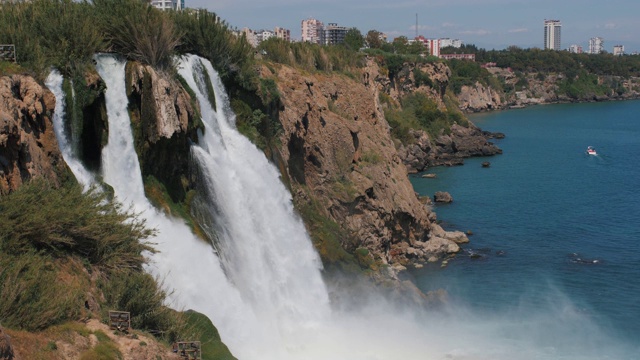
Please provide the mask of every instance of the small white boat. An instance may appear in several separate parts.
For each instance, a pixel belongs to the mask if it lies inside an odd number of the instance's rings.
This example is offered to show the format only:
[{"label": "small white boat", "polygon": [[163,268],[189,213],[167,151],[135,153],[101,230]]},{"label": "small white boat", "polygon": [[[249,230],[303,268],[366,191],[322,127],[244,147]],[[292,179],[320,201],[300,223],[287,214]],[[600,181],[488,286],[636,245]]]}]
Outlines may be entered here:
[{"label": "small white boat", "polygon": [[592,146],[588,146],[587,151],[586,151],[588,155],[597,155],[597,153],[596,151]]}]

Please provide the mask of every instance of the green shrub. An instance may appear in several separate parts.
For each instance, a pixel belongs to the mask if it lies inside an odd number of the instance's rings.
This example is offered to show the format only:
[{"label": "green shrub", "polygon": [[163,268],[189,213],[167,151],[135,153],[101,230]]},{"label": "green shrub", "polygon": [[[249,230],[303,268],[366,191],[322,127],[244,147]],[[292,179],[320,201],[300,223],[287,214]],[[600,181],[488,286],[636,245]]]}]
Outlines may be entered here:
[{"label": "green shrub", "polygon": [[177,27],[184,35],[177,49],[181,54],[190,53],[200,55],[210,60],[223,79],[234,76],[236,81],[246,88],[255,88],[256,74],[252,71],[253,57],[253,49],[244,37],[237,37],[232,33],[227,24],[214,13],[203,10],[196,10],[197,14],[192,11],[169,12],[169,13]]},{"label": "green shrub", "polygon": [[145,261],[142,251],[154,251],[144,240],[153,233],[137,215],[123,209],[121,205],[109,200],[104,192],[92,191],[84,194],[80,185],[68,183],[58,189],[51,188],[45,181],[32,181],[10,195],[0,198],[0,211],[3,215],[0,219],[0,252],[12,255],[24,254],[30,251],[43,251],[54,256],[73,255],[85,258],[93,265],[109,269],[142,269],[142,265]]},{"label": "green shrub", "polygon": [[75,2],[71,0],[35,0],[30,2],[4,3],[0,12],[0,43],[11,43],[16,45],[16,53],[18,62],[22,65],[35,70],[38,74],[44,74],[51,65],[58,68],[65,74],[70,74],[70,69],[77,66],[87,66],[96,52],[105,51],[106,45],[102,33],[95,23],[93,8],[88,2]]},{"label": "green shrub", "polygon": [[10,255],[0,251],[0,318],[5,326],[30,331],[42,330],[52,325],[61,323],[69,319],[77,318],[80,313],[87,284],[82,282],[78,276],[64,276],[68,281],[60,281],[63,273],[58,262],[50,256],[32,251]]},{"label": "green shrub", "polygon": [[147,2],[131,0],[93,0],[98,22],[110,43],[110,49],[124,55],[129,59],[135,60],[162,69],[168,68],[172,63],[172,57],[176,48],[180,42],[183,32],[179,31],[175,23],[168,14],[153,7]]}]

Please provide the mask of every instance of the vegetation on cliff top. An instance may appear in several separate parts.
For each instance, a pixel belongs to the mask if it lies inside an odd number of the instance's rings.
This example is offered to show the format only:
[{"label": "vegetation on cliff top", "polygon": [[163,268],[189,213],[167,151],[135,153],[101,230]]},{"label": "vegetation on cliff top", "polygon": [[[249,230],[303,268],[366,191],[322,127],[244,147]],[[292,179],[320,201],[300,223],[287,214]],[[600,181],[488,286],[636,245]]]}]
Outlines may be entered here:
[{"label": "vegetation on cliff top", "polygon": [[233,77],[249,86],[251,72],[249,68],[252,58],[252,51],[244,37],[236,38],[227,25],[214,14],[206,11],[190,12],[164,12],[138,0],[95,0],[91,2],[77,2],[70,0],[33,0],[35,1],[4,4],[0,16],[0,43],[11,43],[16,45],[17,57],[22,67],[33,71],[35,76],[44,77],[52,66],[68,76],[77,71],[81,73],[90,67],[94,54],[101,52],[117,52],[130,59],[159,68],[169,68],[173,63],[174,56],[190,52],[209,58],[223,77]]}]

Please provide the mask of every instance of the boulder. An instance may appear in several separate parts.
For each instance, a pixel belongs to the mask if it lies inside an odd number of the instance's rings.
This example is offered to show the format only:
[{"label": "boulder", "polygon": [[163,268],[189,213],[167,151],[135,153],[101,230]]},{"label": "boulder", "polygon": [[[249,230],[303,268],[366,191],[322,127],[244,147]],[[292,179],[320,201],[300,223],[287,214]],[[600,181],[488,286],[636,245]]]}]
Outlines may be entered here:
[{"label": "boulder", "polygon": [[439,192],[441,191],[434,193],[434,201],[436,202],[445,203],[449,203],[453,202],[453,199],[451,195],[447,192]]},{"label": "boulder", "polygon": [[483,162],[482,165],[483,168],[487,168],[490,167],[490,162]]},{"label": "boulder", "polygon": [[444,253],[448,254],[460,252],[460,248],[458,244],[451,240],[435,236],[432,236],[428,241],[423,244],[423,249],[426,254],[433,254],[437,256]]}]

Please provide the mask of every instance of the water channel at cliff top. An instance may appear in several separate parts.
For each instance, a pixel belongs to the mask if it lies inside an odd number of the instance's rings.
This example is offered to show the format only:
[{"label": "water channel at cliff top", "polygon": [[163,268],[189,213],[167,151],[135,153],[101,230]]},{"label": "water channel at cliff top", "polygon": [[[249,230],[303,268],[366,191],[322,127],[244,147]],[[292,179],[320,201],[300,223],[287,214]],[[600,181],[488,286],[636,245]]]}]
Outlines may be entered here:
[{"label": "water channel at cliff top", "polygon": [[[583,343],[591,336],[601,349],[608,345],[603,336],[622,341],[631,351],[622,356],[614,355],[610,358],[636,358],[640,352],[640,152],[640,101],[550,105],[471,116],[472,121],[484,130],[506,133],[506,139],[494,141],[505,153],[494,157],[467,159],[464,166],[431,168],[427,172],[438,175],[435,179],[422,178],[420,174],[412,175],[411,180],[418,193],[431,196],[437,191],[447,191],[454,197],[454,203],[434,206],[444,228],[473,232],[470,244],[443,269],[433,265],[411,273],[422,290],[447,289],[451,301],[487,319],[508,318],[503,330],[507,336],[511,330],[529,327],[536,330],[527,335],[539,339],[542,344],[566,343],[578,339]],[[590,145],[596,148],[598,156],[586,155],[585,150]],[[491,161],[489,169],[480,167],[483,161]]]}]

